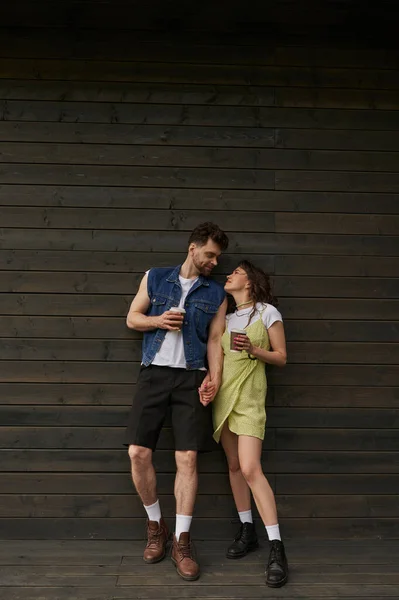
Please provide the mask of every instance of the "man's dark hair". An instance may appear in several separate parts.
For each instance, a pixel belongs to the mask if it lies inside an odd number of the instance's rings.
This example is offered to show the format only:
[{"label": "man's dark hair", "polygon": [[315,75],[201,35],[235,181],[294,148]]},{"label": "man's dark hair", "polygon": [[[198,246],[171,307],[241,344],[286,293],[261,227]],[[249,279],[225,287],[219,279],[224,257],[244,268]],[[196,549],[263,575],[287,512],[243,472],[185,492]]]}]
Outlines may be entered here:
[{"label": "man's dark hair", "polygon": [[211,222],[204,222],[206,223],[199,224],[192,232],[189,239],[188,244],[194,243],[200,246],[205,245],[210,238],[214,243],[218,244],[221,250],[224,251],[226,250],[228,246],[229,240],[226,234],[221,230],[219,226]]}]

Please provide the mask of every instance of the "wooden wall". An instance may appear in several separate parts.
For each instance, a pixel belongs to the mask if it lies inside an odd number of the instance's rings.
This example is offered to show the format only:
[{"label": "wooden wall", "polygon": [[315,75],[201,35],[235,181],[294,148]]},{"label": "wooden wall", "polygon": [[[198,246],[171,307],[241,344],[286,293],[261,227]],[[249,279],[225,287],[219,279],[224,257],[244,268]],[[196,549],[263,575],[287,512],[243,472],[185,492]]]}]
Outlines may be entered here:
[{"label": "wooden wall", "polygon": [[[277,495],[281,523],[286,537],[399,537],[399,415],[398,364],[399,85],[397,52],[365,44],[358,48],[339,43],[311,45],[305,38],[286,44],[260,36],[152,31],[55,28],[48,11],[19,29],[21,14],[8,7],[9,27],[1,30],[0,113],[0,426],[0,537],[7,538],[142,538],[144,514],[130,482],[128,457],[121,443],[140,360],[140,338],[125,328],[125,314],[144,270],[151,266],[176,264],[183,259],[188,232],[202,220],[213,220],[227,231],[231,241],[218,273],[220,278],[245,255],[273,274],[288,337],[289,365],[283,370],[269,370],[268,427],[263,464]],[[221,452],[201,458],[200,486],[193,533],[198,539],[231,538],[235,514]],[[174,513],[172,434],[166,426],[155,455],[161,501],[170,524]]]}]

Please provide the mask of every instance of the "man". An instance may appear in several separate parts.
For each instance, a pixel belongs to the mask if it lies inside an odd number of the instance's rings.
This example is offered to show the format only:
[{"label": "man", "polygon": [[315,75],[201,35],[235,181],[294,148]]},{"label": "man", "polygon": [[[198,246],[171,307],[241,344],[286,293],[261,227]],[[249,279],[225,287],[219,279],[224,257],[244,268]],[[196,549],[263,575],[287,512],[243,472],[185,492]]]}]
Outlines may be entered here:
[{"label": "man", "polygon": [[[227,302],[223,286],[209,278],[221,254],[228,246],[228,237],[217,225],[207,222],[196,227],[189,238],[187,258],[181,266],[150,269],[143,278],[138,292],[131,305],[127,318],[127,327],[144,332],[141,370],[126,432],[133,482],[147,512],[147,543],[143,558],[148,563],[156,563],[164,558],[169,533],[161,514],[156,488],[156,474],[151,460],[168,406],[170,406],[175,445],[176,474],[175,485],[176,511],[176,529],[173,537],[172,558],[178,573],[185,581],[199,578],[199,567],[193,555],[190,538],[190,528],[197,490],[197,452],[209,449],[212,437],[212,424],[211,409],[206,399],[201,403],[198,390],[202,386],[209,385],[213,396],[220,384],[222,367],[221,337],[224,327]],[[170,311],[174,306],[184,309],[186,314]],[[206,370],[206,354],[209,358],[209,371]]]}]

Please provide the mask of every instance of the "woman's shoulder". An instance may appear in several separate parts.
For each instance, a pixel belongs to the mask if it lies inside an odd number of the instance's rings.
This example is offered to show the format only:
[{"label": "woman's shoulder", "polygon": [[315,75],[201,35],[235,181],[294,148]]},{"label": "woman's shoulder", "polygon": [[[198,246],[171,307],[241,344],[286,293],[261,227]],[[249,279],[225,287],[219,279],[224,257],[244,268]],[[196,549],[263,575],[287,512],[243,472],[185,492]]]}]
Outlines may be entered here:
[{"label": "woman's shoulder", "polygon": [[257,303],[257,310],[261,313],[263,322],[268,329],[274,322],[279,321],[283,321],[282,316],[280,312],[276,307],[271,304],[265,303]]}]

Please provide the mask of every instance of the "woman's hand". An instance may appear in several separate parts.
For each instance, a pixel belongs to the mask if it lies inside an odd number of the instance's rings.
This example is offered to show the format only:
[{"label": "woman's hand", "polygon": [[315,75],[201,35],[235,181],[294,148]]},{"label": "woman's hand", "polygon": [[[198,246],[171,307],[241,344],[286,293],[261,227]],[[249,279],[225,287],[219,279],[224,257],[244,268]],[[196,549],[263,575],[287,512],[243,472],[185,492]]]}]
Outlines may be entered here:
[{"label": "woman's hand", "polygon": [[247,335],[237,334],[235,338],[234,339],[234,348],[239,351],[245,351],[249,353],[247,354],[252,354],[254,347],[251,342],[248,336]]},{"label": "woman's hand", "polygon": [[216,395],[219,389],[221,382],[215,378],[211,379],[209,372],[204,379],[202,385],[198,390],[200,398],[200,402],[205,406],[212,402]]}]

